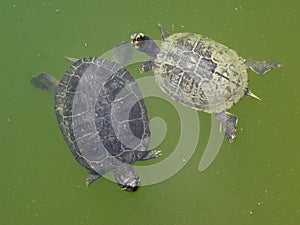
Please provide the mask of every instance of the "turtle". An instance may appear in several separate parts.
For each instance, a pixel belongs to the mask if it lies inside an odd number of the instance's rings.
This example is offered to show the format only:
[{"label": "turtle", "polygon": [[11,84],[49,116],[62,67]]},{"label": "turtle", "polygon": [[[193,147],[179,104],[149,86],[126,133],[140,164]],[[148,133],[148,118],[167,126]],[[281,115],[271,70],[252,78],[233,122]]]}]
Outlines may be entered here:
[{"label": "turtle", "polygon": [[135,48],[141,52],[148,54],[152,59],[145,62],[140,68],[141,73],[151,70],[153,71],[155,81],[162,90],[164,92],[174,100],[194,109],[215,115],[224,131],[229,142],[232,142],[236,134],[237,116],[226,111],[229,109],[245,96],[253,97],[260,100],[248,87],[248,77],[247,70],[250,69],[259,74],[263,74],[272,69],[281,66],[278,62],[260,61],[249,59],[244,59],[235,51],[222,44],[202,35],[188,32],[170,34],[162,25],[158,24],[163,39],[160,46],[151,38],[142,33],[136,33],[131,35],[131,41]]},{"label": "turtle", "polygon": [[71,152],[79,164],[88,170],[89,174],[86,180],[87,187],[88,186],[109,171],[113,172],[115,177],[116,183],[124,190],[131,192],[136,191],[140,183],[140,179],[132,164],[137,161],[153,159],[160,155],[160,151],[148,150],[151,134],[149,127],[149,120],[146,107],[140,90],[136,82],[130,73],[121,65],[114,61],[99,57],[87,57],[78,60],[70,58],[74,61],[70,67],[65,73],[60,82],[47,73],[43,72],[32,78],[31,82],[34,86],[55,91],[55,96],[54,107],[58,123],[63,136]]}]

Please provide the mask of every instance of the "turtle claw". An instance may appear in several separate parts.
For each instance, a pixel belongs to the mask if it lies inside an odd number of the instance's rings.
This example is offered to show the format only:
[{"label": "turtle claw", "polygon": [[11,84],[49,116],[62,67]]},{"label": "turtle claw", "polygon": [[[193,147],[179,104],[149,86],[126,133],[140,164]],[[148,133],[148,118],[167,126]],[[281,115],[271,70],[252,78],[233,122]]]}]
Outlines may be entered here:
[{"label": "turtle claw", "polygon": [[225,134],[229,142],[232,143],[234,138],[235,138],[235,133],[226,133],[225,131]]},{"label": "turtle claw", "polygon": [[144,63],[143,63],[139,69],[139,72],[142,73],[149,71],[152,69],[153,63],[152,61],[148,61]]},{"label": "turtle claw", "polygon": [[146,151],[142,151],[141,154],[144,154],[142,157],[137,160],[147,160],[151,159],[156,158],[162,155],[161,152],[162,151],[153,150],[150,150]]},{"label": "turtle claw", "polygon": [[143,64],[139,69],[139,72],[142,73],[146,72]]},{"label": "turtle claw", "polygon": [[69,61],[73,63],[79,60],[76,58],[65,56],[65,58]]},{"label": "turtle claw", "polygon": [[154,150],[156,151],[151,151],[153,152],[153,156],[151,157],[156,158],[162,155],[161,151],[159,150]]}]

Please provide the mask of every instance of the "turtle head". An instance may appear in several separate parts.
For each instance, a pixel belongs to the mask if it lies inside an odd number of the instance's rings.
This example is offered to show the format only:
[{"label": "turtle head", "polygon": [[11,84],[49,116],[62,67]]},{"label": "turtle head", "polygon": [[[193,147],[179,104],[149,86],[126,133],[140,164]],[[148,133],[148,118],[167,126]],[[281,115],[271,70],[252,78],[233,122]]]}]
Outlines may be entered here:
[{"label": "turtle head", "polygon": [[142,33],[131,34],[131,42],[134,46],[134,47],[140,51],[145,53],[154,58],[158,54],[160,50],[156,43],[150,38]]},{"label": "turtle head", "polygon": [[121,165],[115,169],[114,170],[115,179],[118,185],[124,190],[129,191],[127,192],[132,192],[136,191],[140,182],[140,181],[139,177],[137,173],[131,165],[125,163],[121,163],[123,164]]}]

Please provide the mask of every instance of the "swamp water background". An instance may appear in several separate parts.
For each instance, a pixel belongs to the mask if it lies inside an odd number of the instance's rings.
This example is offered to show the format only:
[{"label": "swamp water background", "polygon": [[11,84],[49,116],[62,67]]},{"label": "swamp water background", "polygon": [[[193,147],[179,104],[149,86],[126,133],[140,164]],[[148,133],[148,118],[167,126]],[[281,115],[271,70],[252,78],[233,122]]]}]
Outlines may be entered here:
[{"label": "swamp water background", "polygon": [[[68,225],[131,224],[199,224],[204,225],[249,224],[253,225],[270,224],[280,224],[295,225],[300,223],[300,173],[299,114],[300,110],[299,71],[300,46],[299,15],[300,6],[298,1],[196,1],[62,1],[0,1],[0,63],[1,67],[0,98],[0,134],[1,146],[0,169],[1,182],[0,189],[0,223],[8,225],[19,224],[64,224]],[[182,32],[186,31],[203,34],[234,49],[246,58],[273,60],[284,64],[282,68],[271,71],[264,76],[258,76],[249,71],[250,87],[263,101],[245,98],[229,111],[239,116],[236,140],[231,144],[224,140],[217,158],[207,170],[199,173],[198,166],[210,135],[211,117],[207,114],[199,112],[200,135],[195,152],[184,168],[169,179],[157,184],[142,187],[135,193],[126,193],[108,179],[100,179],[88,188],[84,185],[87,172],[75,162],[60,133],[53,110],[53,94],[32,87],[29,82],[31,77],[42,71],[50,72],[59,80],[69,65],[64,56],[80,57],[100,55],[109,50],[117,43],[128,40],[131,33],[144,32],[156,39],[161,39],[156,23],[161,22],[170,32]],[[167,127],[167,133],[162,143],[157,148],[164,153],[159,159],[138,165],[157,163],[171,155],[180,137],[180,121],[176,111],[168,101],[149,97],[146,102],[150,117],[162,117]],[[138,73],[138,65],[128,67],[137,79],[143,76],[151,76],[151,72],[143,75]],[[161,133],[152,133],[153,140],[160,140]],[[192,133],[186,136],[193,137]]]}]

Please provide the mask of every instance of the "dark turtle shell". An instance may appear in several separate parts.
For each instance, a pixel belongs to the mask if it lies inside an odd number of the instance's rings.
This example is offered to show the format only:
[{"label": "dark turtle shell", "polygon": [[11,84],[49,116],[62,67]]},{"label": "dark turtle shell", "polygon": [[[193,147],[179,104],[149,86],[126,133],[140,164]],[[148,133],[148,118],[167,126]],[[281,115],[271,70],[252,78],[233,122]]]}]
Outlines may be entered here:
[{"label": "dark turtle shell", "polygon": [[81,59],[73,63],[70,68],[66,71],[57,88],[55,99],[55,110],[60,129],[73,155],[79,163],[90,171],[90,176],[86,182],[89,184],[102,175],[111,170],[115,173],[117,182],[124,188],[131,191],[135,189],[139,182],[139,178],[133,169],[129,165],[139,160],[149,159],[157,156],[157,152],[148,150],[150,138],[149,122],[145,105],[140,91],[134,79],[128,71],[119,64],[106,59],[94,57],[90,57]]}]

